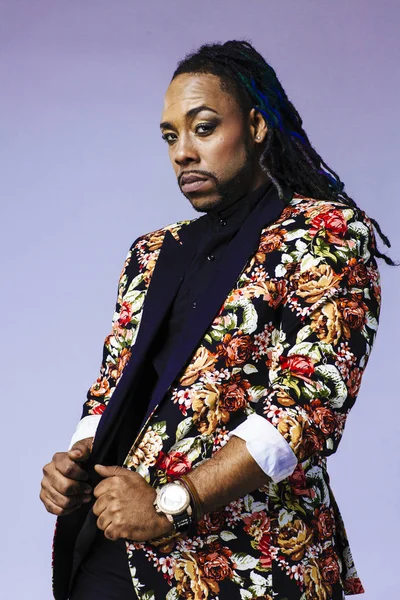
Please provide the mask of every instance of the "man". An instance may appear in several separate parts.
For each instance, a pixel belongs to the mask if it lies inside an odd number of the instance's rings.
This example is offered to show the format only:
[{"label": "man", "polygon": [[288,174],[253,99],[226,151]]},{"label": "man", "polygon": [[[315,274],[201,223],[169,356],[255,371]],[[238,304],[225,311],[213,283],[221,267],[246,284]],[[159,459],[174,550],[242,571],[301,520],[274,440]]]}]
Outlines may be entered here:
[{"label": "man", "polygon": [[355,401],[377,329],[380,303],[379,277],[374,256],[391,261],[377,250],[370,220],[345,193],[341,181],[312,148],[298,115],[271,68],[248,42],[233,41],[203,46],[179,64],[165,95],[161,129],[181,191],[203,217],[177,223],[138,238],[131,247],[120,278],[112,331],[105,341],[101,374],[91,388],[69,451],[56,454],[44,470],[41,497],[48,511],[58,516],[54,547],[54,593],[57,600],[152,598],[232,599],[329,600],[364,591],[354,566],[340,514],[330,488],[325,459],[338,447],[348,413]]}]

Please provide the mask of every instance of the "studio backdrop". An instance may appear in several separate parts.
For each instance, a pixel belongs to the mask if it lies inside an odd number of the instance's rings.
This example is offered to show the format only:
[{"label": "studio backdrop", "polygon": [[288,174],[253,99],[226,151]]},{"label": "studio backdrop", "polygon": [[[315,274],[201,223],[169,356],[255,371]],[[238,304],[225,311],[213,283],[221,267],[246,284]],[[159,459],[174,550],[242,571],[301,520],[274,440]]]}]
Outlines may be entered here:
[{"label": "studio backdrop", "polygon": [[[177,220],[195,217],[192,209],[179,190],[159,130],[163,96],[178,60],[204,42],[249,39],[273,66],[302,119],[314,147],[345,182],[347,191],[370,216],[376,218],[392,241],[391,257],[400,259],[399,228],[399,108],[400,4],[395,0],[203,0],[197,3],[180,0],[0,0],[0,121],[1,403],[0,469],[1,489],[0,598],[15,600],[51,600],[51,547],[54,519],[38,501],[42,467],[56,451],[65,451],[80,415],[86,392],[98,373],[104,336],[109,332],[118,279],[129,245],[137,236]],[[395,599],[398,595],[399,513],[399,294],[400,270],[381,265],[383,300],[380,329],[362,385],[337,454],[329,460],[332,485],[345,520],[356,564],[366,589],[365,600]]]}]

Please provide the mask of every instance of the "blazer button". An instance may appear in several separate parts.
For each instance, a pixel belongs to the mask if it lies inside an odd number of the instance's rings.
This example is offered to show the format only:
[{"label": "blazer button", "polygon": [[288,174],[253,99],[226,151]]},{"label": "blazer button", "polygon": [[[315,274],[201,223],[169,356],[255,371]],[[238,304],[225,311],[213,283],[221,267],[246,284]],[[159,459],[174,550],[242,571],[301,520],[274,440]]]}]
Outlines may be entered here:
[{"label": "blazer button", "polygon": [[226,226],[227,225],[227,221],[224,219],[220,219],[219,223],[221,227],[222,226]]},{"label": "blazer button", "polygon": [[207,256],[207,258],[209,261],[213,261],[215,259],[215,255],[213,254],[211,254]]},{"label": "blazer button", "polygon": [[193,304],[191,305],[192,309],[196,309],[197,305],[197,302],[195,301],[191,303]]}]

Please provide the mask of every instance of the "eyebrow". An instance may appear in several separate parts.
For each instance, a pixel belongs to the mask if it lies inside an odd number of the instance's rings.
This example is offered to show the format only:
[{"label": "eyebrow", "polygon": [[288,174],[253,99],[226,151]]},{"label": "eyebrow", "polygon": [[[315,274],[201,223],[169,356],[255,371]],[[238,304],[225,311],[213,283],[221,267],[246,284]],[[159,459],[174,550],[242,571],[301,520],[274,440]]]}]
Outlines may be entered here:
[{"label": "eyebrow", "polygon": [[[191,118],[195,116],[199,113],[206,110],[212,112],[216,114],[220,114],[218,112],[207,105],[204,104],[193,108],[188,111],[187,112],[185,116]],[[174,127],[170,122],[164,121],[160,123],[160,128],[163,129],[163,128],[168,129],[174,129]]]}]

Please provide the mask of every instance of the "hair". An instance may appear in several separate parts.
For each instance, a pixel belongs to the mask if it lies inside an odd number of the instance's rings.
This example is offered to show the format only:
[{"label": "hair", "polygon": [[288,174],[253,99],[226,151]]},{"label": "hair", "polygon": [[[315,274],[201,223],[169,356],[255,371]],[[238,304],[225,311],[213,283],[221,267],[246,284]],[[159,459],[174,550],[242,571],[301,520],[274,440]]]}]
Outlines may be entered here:
[{"label": "hair", "polygon": [[[262,114],[268,126],[267,134],[260,158],[260,165],[283,197],[282,184],[286,184],[295,192],[304,196],[336,201],[357,209],[364,215],[365,214],[344,190],[344,184],[339,177],[325,162],[312,146],[304,129],[301,117],[284,90],[274,70],[248,41],[231,40],[224,43],[204,44],[197,50],[188,54],[179,62],[171,80],[184,73],[197,73],[212,74],[220,77],[222,90],[235,95],[242,112],[245,116],[253,107]],[[391,247],[389,239],[385,236],[376,220],[369,218],[386,247]],[[396,264],[390,257],[382,253],[376,247],[375,254],[389,265]]]}]

